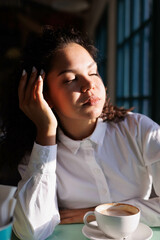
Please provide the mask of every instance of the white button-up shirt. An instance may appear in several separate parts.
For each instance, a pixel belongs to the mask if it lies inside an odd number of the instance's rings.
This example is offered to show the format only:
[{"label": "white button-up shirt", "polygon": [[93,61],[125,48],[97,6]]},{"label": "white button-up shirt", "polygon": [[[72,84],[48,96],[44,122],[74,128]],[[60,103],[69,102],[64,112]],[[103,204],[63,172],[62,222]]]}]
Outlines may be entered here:
[{"label": "white button-up shirt", "polygon": [[[160,226],[160,130],[160,126],[144,115],[129,113],[124,121],[116,123],[110,122],[104,122],[99,118],[96,128],[91,136],[81,141],[76,141],[71,139],[64,134],[60,128],[58,131],[58,141],[57,145],[51,146],[41,146],[35,143],[30,157],[26,156],[24,160],[29,163],[26,165],[20,165],[19,170],[22,176],[22,179],[18,186],[17,199],[17,205],[15,211],[15,217],[14,230],[16,235],[20,238],[25,240],[32,239],[40,240],[45,238],[53,232],[54,228],[59,222],[59,214],[58,207],[68,208],[72,209],[93,207],[102,203],[113,202],[126,202],[135,205],[141,209],[141,221],[151,226]],[[153,184],[157,197],[150,199],[152,184]]]}]

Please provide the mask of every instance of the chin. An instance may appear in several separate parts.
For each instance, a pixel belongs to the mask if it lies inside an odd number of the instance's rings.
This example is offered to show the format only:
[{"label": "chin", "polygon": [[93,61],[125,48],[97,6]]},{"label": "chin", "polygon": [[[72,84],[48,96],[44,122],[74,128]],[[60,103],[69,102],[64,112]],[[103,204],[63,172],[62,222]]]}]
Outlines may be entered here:
[{"label": "chin", "polygon": [[89,119],[97,119],[101,114],[103,112],[98,110],[97,112],[97,110],[94,111],[85,113],[87,114],[85,115],[87,115]]}]

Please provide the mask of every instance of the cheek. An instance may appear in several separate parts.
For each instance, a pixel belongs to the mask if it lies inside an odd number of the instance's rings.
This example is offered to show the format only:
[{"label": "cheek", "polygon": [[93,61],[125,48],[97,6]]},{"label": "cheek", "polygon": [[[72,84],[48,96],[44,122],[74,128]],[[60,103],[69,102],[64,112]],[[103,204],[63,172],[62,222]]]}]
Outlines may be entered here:
[{"label": "cheek", "polygon": [[69,102],[73,104],[73,105],[77,103],[78,103],[78,102],[80,98],[80,94],[78,92],[74,91],[68,94],[68,98]]},{"label": "cheek", "polygon": [[105,100],[106,96],[106,90],[104,84],[101,82],[100,82],[97,87],[98,87],[100,95],[100,97],[104,98]]},{"label": "cheek", "polygon": [[74,93],[70,93],[63,91],[58,92],[52,91],[54,92],[50,92],[50,98],[52,103],[52,107],[61,112],[67,111],[68,110],[76,104],[77,98],[76,94]]},{"label": "cheek", "polygon": [[51,108],[57,107],[59,105],[60,97],[59,91],[55,88],[53,87],[55,86],[51,85],[49,87],[48,85],[48,90],[47,90],[45,99],[46,99],[48,103]]}]

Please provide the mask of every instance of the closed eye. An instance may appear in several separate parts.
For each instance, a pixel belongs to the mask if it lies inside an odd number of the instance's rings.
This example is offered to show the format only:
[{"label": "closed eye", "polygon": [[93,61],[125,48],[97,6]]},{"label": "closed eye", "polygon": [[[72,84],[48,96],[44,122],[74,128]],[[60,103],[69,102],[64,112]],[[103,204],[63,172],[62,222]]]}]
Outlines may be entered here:
[{"label": "closed eye", "polygon": [[65,84],[69,84],[78,79],[77,78],[77,77],[74,78],[69,80],[65,80],[64,82]]},{"label": "closed eye", "polygon": [[93,74],[89,74],[89,76],[99,76],[99,74],[97,73],[91,73]]}]

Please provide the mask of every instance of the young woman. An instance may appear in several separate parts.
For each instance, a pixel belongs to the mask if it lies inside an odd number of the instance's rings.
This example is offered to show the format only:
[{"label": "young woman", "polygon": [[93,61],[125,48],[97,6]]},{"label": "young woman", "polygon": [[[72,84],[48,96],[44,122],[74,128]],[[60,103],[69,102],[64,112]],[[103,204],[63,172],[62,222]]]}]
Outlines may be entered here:
[{"label": "young woman", "polygon": [[[40,37],[27,47],[23,60],[23,70],[18,90],[20,112],[18,116],[17,134],[18,138],[19,156],[15,149],[17,158],[18,168],[22,178],[18,185],[15,214],[14,231],[19,238],[25,240],[32,239],[41,240],[45,239],[53,232],[56,225],[60,223],[81,222],[86,211],[101,203],[110,202],[125,202],[133,204],[141,208],[141,220],[151,226],[160,226],[160,149],[160,127],[146,116],[140,114],[132,113],[127,110],[110,105],[101,77],[98,72],[96,60],[96,49],[78,32],[71,30],[60,30],[54,31],[51,27],[45,29]],[[158,197],[150,199],[152,184]]]}]

